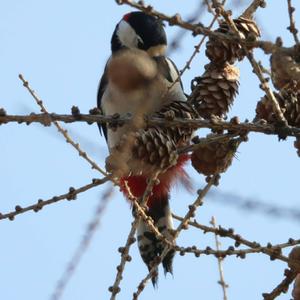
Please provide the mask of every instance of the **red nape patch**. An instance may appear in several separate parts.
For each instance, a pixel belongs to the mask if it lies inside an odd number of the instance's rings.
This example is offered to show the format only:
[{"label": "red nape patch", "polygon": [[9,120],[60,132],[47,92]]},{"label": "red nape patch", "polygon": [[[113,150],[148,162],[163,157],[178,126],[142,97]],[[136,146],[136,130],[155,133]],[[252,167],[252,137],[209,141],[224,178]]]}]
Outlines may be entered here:
[{"label": "red nape patch", "polygon": [[131,13],[128,13],[123,16],[123,21],[124,19],[127,23],[130,17]]},{"label": "red nape patch", "polygon": [[[160,183],[153,188],[153,192],[148,201],[147,205],[150,207],[152,206],[151,203],[154,203],[156,199],[159,199],[167,195],[170,190],[171,186],[176,179],[188,181],[189,178],[183,168],[185,163],[190,159],[189,155],[184,154],[179,157],[177,164],[169,169],[164,173],[159,176]],[[121,190],[125,195],[128,199],[130,193],[135,197],[139,197],[143,196],[147,186],[147,177],[143,176],[130,176],[121,178],[120,183]],[[130,192],[129,194],[128,188]]]}]

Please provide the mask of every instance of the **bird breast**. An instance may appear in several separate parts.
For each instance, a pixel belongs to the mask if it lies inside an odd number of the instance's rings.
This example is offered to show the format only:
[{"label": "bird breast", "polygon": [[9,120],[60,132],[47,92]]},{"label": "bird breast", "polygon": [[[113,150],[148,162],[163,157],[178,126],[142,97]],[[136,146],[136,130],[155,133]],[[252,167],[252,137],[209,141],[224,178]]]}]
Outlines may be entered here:
[{"label": "bird breast", "polygon": [[120,141],[122,136],[130,131],[135,131],[144,127],[143,117],[159,110],[167,102],[162,99],[162,95],[166,92],[166,88],[156,80],[148,85],[147,89],[143,88],[132,90],[127,92],[121,91],[110,82],[102,98],[102,108],[105,114],[108,115],[120,114],[122,116],[130,114],[134,120],[130,123],[114,129],[112,128],[108,128],[108,141],[109,149],[113,148]]}]

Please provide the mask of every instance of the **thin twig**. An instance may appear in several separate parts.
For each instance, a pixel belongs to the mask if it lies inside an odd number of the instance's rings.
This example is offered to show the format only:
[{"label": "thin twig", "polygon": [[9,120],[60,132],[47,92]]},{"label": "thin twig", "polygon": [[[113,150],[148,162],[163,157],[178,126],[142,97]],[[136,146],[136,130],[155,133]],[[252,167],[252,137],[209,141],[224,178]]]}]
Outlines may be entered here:
[{"label": "thin twig", "polygon": [[[167,53],[168,56],[179,47],[179,44],[181,40],[187,32],[187,31],[180,28],[178,32],[174,38],[169,42],[169,45]],[[206,3],[205,2],[207,1],[203,0],[200,0],[200,3],[197,8],[189,18],[188,16],[187,22],[192,23],[200,19],[200,18],[205,11],[204,9],[203,9]]]},{"label": "thin twig", "polygon": [[77,267],[81,260],[83,256],[86,252],[100,224],[100,220],[103,214],[104,210],[105,210],[110,199],[113,191],[113,187],[111,186],[105,191],[103,195],[100,199],[99,203],[97,206],[93,217],[87,226],[86,230],[74,254],[68,264],[65,270],[57,284],[53,294],[50,299],[55,300],[61,299],[64,291],[68,283],[75,272]]},{"label": "thin twig", "polygon": [[266,4],[264,0],[253,0],[252,2],[242,14],[241,16],[245,18],[247,18],[251,19],[258,8],[259,7],[265,8]]},{"label": "thin twig", "polygon": [[271,70],[264,67],[261,61],[258,61],[258,64],[263,74],[265,74],[271,77],[272,75]]},{"label": "thin twig", "polygon": [[177,127],[186,126],[196,129],[199,128],[208,128],[216,130],[228,130],[236,132],[258,132],[263,133],[269,135],[279,135],[284,133],[287,136],[300,136],[300,128],[296,127],[289,126],[285,126],[279,127],[272,124],[266,124],[266,122],[251,123],[249,122],[243,122],[236,124],[231,122],[227,122],[221,119],[206,120],[200,119],[189,120],[176,118],[171,121],[159,118],[152,118],[148,120],[148,126],[154,125],[159,126],[166,127],[170,127],[179,126]]},{"label": "thin twig", "polygon": [[[57,121],[53,121],[54,124],[57,129],[64,137],[67,143],[71,144],[78,152],[81,157],[82,157],[91,165],[92,169],[95,169],[105,176],[109,175],[89,157],[86,152],[82,150],[79,144],[74,142],[72,138],[70,137],[68,133]],[[19,77],[21,81],[22,81],[24,86],[32,96],[38,105],[39,105],[41,112],[45,113],[50,118],[49,114],[47,110],[42,101],[32,88],[29,85],[28,81],[25,80],[22,74],[20,74]]]},{"label": "thin twig", "polygon": [[182,28],[190,31],[194,32],[195,35],[200,34],[211,34],[211,31],[209,30],[205,27],[199,24],[192,24],[188,22],[182,20],[180,15],[178,14],[177,14],[172,17],[170,17],[160,12],[155,10],[151,5],[146,5],[140,2],[138,2],[131,0],[116,0],[116,1],[119,5],[126,4],[139,10],[145,12],[145,13],[156,17],[160,19],[161,20],[165,21],[170,25],[177,25]]},{"label": "thin twig", "polygon": [[197,208],[203,204],[204,198],[209,191],[212,186],[215,185],[219,178],[219,174],[212,176],[208,182],[203,189],[198,190],[198,195],[197,199],[192,203],[194,204],[189,205],[189,209],[183,219],[180,223],[175,231],[174,236],[175,240],[176,239],[181,231],[182,230],[187,228],[189,220],[194,217],[196,212]]},{"label": "thin twig", "polygon": [[284,124],[288,124],[287,123],[283,114],[280,106],[273,92],[270,88],[268,84],[268,82],[265,78],[263,74],[263,71],[258,63],[255,59],[253,55],[253,53],[247,52],[247,57],[253,68],[253,70],[257,76],[261,83],[260,85],[261,89],[265,92],[268,98],[272,104],[274,111],[279,121],[280,121]]},{"label": "thin twig", "polygon": [[195,144],[193,144],[179,148],[177,149],[177,153],[180,154],[187,153],[193,151],[194,151],[198,148],[204,145],[207,145],[213,143],[220,142],[224,142],[240,135],[238,133],[234,133],[232,134],[217,134],[212,136],[208,136],[204,138],[199,138]]},{"label": "thin twig", "polygon": [[294,38],[296,44],[299,44],[299,39],[297,35],[298,31],[296,27],[293,13],[295,12],[295,7],[292,6],[292,0],[287,0],[288,8],[288,12],[289,16],[290,24],[287,28],[292,34]]},{"label": "thin twig", "polygon": [[12,221],[17,215],[30,211],[38,212],[39,211],[45,206],[58,202],[62,200],[75,200],[77,195],[97,186],[103,184],[109,180],[108,176],[103,178],[101,179],[93,179],[93,182],[76,189],[72,187],[69,188],[69,192],[66,193],[58,196],[55,196],[47,200],[44,200],[40,199],[34,204],[23,208],[19,205],[16,205],[15,210],[11,212],[3,214],[0,213],[0,220],[8,219]]},{"label": "thin twig", "polygon": [[[174,246],[174,250],[179,252],[182,256],[188,253],[194,254],[197,257],[204,255],[212,255],[219,259],[223,259],[228,256],[235,256],[238,258],[245,259],[247,254],[260,254],[265,250],[273,252],[273,256],[281,253],[281,249],[293,246],[289,243],[285,243],[276,245],[253,248],[237,249],[233,246],[229,246],[228,249],[224,250],[213,249],[209,246],[204,249],[199,249],[195,246],[184,247],[178,246]],[[294,243],[299,246],[300,240],[295,240]],[[287,260],[286,263],[291,260],[284,256],[282,258]],[[276,260],[278,258],[276,257],[272,260]]]},{"label": "thin twig", "polygon": [[205,3],[207,7],[208,12],[212,14],[213,16],[218,18],[218,17],[213,9],[211,4],[209,0],[204,0]]},{"label": "thin twig", "polygon": [[130,257],[129,252],[130,246],[137,240],[134,236],[139,222],[139,218],[135,218],[133,222],[131,224],[131,228],[127,238],[126,243],[124,247],[120,247],[118,250],[121,254],[121,261],[119,265],[117,267],[117,273],[113,286],[110,286],[108,290],[112,293],[110,300],[111,298],[111,300],[116,298],[117,292],[118,294],[121,290],[119,286],[121,281],[123,277],[122,275],[125,267],[126,262],[132,261],[131,260],[131,255]]},{"label": "thin twig", "polygon": [[[223,293],[223,300],[227,300],[227,292],[228,284],[226,284],[224,277],[224,272],[222,263],[224,258],[219,256],[218,257],[218,267],[220,278],[221,279],[217,282],[221,285]],[[217,233],[216,235],[215,233],[215,243],[217,251],[220,251],[220,244]],[[216,228],[216,221],[214,216],[213,216],[210,223],[211,223],[214,228]]]},{"label": "thin twig", "polygon": [[76,115],[70,114],[43,113],[42,113],[31,113],[27,115],[18,115],[0,114],[0,125],[3,125],[11,123],[17,123],[19,124],[26,123],[26,125],[30,125],[35,123],[39,123],[45,126],[49,126],[53,123],[58,121],[66,123],[83,122],[88,124],[99,123],[104,123],[116,125],[120,126],[131,121],[133,118],[127,115],[120,117],[105,115],[97,114],[99,115],[87,114],[80,114]]}]

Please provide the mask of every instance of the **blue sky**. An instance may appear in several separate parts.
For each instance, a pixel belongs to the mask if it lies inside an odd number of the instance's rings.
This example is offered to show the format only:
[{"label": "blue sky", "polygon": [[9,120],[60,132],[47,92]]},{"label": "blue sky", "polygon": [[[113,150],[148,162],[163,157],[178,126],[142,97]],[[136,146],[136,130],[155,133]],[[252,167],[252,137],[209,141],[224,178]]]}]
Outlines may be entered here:
[{"label": "blue sky", "polygon": [[[41,97],[50,112],[69,113],[72,105],[78,105],[83,113],[95,106],[98,81],[110,52],[110,37],[118,20],[131,9],[126,6],[117,6],[113,0],[97,1],[22,1],[12,0],[1,3],[0,18],[1,43],[0,50],[0,107],[4,107],[10,114],[24,114],[38,112],[38,108],[18,79],[18,74],[22,73]],[[0,221],[0,293],[3,300],[32,299],[49,299],[57,282],[80,240],[106,186],[102,186],[79,196],[76,201],[58,203],[45,208],[39,213],[30,212],[17,217],[14,222]],[[0,127],[1,139],[0,212],[11,211],[16,204],[23,206],[66,192],[69,186],[80,187],[100,175],[91,169],[52,127],[9,124]],[[285,142],[278,142],[276,137],[251,133],[249,141],[241,146],[232,167],[221,177],[220,191],[229,192],[286,207],[299,207],[298,173],[300,162],[292,145],[294,139],[289,139]],[[101,225],[91,245],[66,289],[62,299],[69,300],[90,299],[108,299],[109,293],[107,289],[113,282],[120,258],[117,248],[125,243],[130,228],[131,216],[129,206],[117,189],[101,221]],[[177,255],[174,264],[174,277],[160,275],[159,288],[155,291],[149,283],[140,299],[195,299],[221,299],[221,290],[218,284],[217,260],[213,257],[194,258],[191,254],[183,257]],[[208,197],[204,205],[198,210],[197,219],[207,225],[213,214],[224,227],[232,227],[247,238],[263,243],[270,241],[275,244],[286,241],[290,237],[299,238],[299,223],[235,209],[231,206],[217,204]],[[224,266],[225,278],[230,286],[228,291],[229,299],[261,299],[261,293],[271,291],[281,279],[286,264],[271,261],[264,255],[249,255],[245,261],[231,257],[225,259]],[[286,1],[268,1],[268,7],[257,14],[259,23],[262,27],[262,38],[274,41],[277,36],[282,36],[286,46],[292,45],[293,41],[290,33],[285,29],[288,25]],[[256,103],[263,94],[258,87],[258,82],[247,61],[238,64],[241,70],[240,93],[229,116],[239,115],[241,119],[253,119]],[[72,124],[66,126],[69,132],[102,167],[107,153],[104,138],[100,137],[96,125]],[[121,286],[122,292],[118,299],[129,299],[146,271],[135,245],[131,249],[133,261],[127,265]],[[198,1],[161,0],[148,2],[168,14],[179,12],[186,18],[198,6]],[[195,244],[200,248],[214,245],[214,235],[203,235],[200,231],[190,230],[181,235],[177,244],[189,246]],[[172,54],[172,58],[181,69],[184,65],[200,37],[195,38],[187,33],[178,51]],[[171,205],[174,211],[182,216],[189,205],[195,198],[195,194],[188,194],[179,187],[173,189]],[[191,69],[182,78],[187,93],[192,77],[203,74],[203,67],[207,62],[203,49],[194,61]],[[204,186],[204,178],[189,167],[188,171],[192,178],[196,189]],[[300,4],[294,1],[296,23],[300,25]],[[177,27],[166,27],[169,40],[179,31]],[[255,51],[256,56],[267,66],[269,61],[260,51]],[[241,1],[244,3],[233,10],[235,16],[251,1]],[[223,246],[227,247],[233,241],[222,239]],[[207,15],[201,22],[208,24],[211,17]],[[284,295],[278,299],[289,299],[289,295]],[[229,5],[240,1],[229,1]]]}]

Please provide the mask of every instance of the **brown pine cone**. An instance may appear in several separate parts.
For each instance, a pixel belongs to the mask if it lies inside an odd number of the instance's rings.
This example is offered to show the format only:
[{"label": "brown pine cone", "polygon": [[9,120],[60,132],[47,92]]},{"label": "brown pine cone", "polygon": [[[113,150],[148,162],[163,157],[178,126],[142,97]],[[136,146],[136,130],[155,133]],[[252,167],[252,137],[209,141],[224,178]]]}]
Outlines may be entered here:
[{"label": "brown pine cone", "polygon": [[200,116],[204,118],[209,118],[213,115],[223,117],[228,111],[238,91],[239,81],[238,83],[239,75],[239,69],[231,65],[227,65],[221,68],[217,67],[210,63],[207,68],[206,72],[200,77],[195,78],[192,83],[192,93],[189,101],[193,103]]},{"label": "brown pine cone", "polygon": [[[223,39],[217,39],[213,37],[210,37],[206,45],[206,55],[213,63],[218,64],[223,64],[226,62],[232,64],[237,60],[241,60],[244,58],[245,54],[242,48],[238,43]],[[247,39],[256,40],[260,36],[260,32],[256,24],[253,20],[242,17],[233,20],[236,26],[240,33],[241,37]],[[219,27],[216,31],[221,33],[229,35],[233,33],[226,22],[222,22]],[[249,46],[247,50],[252,50]]]},{"label": "brown pine cone", "polygon": [[[200,117],[197,111],[190,102],[185,102],[179,101],[175,101],[166,105],[158,112],[152,116],[155,117],[164,118],[171,121],[175,118],[180,118],[184,119],[189,120],[195,119]],[[177,146],[185,145],[190,143],[191,137],[194,131],[190,126],[175,126],[173,127],[168,127],[162,128],[165,133],[172,139]]]},{"label": "brown pine cone", "polygon": [[206,145],[197,147],[192,154],[191,159],[192,165],[198,172],[203,174],[207,176],[209,175],[213,175],[225,172],[232,162],[235,153],[238,147],[241,142],[241,138],[234,138],[227,141],[217,142],[213,142]]},{"label": "brown pine cone", "polygon": [[295,91],[300,91],[300,47],[298,48],[287,48],[273,53],[270,59],[271,65],[272,76],[272,81],[275,87],[279,90],[284,89],[282,88],[288,89],[292,89]]},{"label": "brown pine cone", "polygon": [[[287,121],[290,126],[294,126],[299,127],[300,125],[300,93],[289,90],[283,90],[279,93],[274,93],[275,96]],[[272,104],[265,95],[257,104],[256,111],[256,116],[255,120],[263,119],[270,123],[276,123],[276,116],[274,112]]]},{"label": "brown pine cone", "polygon": [[130,175],[128,174],[139,175],[142,171],[144,176],[150,176],[153,172],[164,171],[177,164],[178,155],[176,151],[177,148],[174,142],[163,130],[155,128],[150,128],[148,129],[143,129],[123,135],[119,143],[112,149],[110,154],[106,159],[106,168],[108,172],[112,173],[114,177],[119,177],[117,178]]},{"label": "brown pine cone", "polygon": [[146,130],[141,130],[135,133],[135,140],[133,145],[132,154],[132,158],[139,160],[152,166],[156,166],[163,170],[172,166],[176,164],[178,157],[176,150],[176,145],[171,137],[165,132],[157,128],[150,128]]},{"label": "brown pine cone", "polygon": [[[132,158],[147,164],[152,167],[164,170],[176,164],[178,159],[177,148],[181,146],[187,145],[190,143],[191,137],[194,131],[190,126],[180,127],[182,126],[176,126],[172,127],[152,127],[142,130],[140,130],[133,135],[135,137],[132,150]],[[154,117],[164,118],[167,120],[172,120],[175,118],[181,118],[189,120],[194,119],[199,117],[199,115],[191,103],[179,101],[175,101],[166,105],[158,112],[152,115]]]}]

